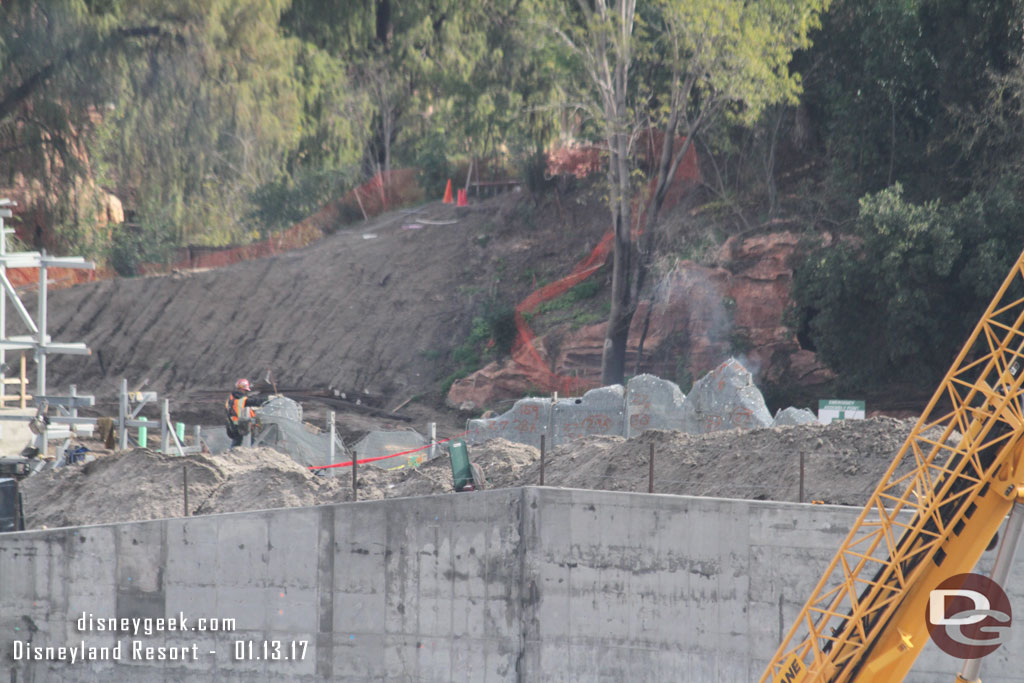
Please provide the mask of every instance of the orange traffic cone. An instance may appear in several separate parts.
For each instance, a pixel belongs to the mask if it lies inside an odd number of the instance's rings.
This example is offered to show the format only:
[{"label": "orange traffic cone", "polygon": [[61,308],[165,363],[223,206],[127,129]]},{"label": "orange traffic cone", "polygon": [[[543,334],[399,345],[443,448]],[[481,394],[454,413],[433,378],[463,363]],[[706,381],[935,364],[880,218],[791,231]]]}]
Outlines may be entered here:
[{"label": "orange traffic cone", "polygon": [[443,203],[449,204],[453,203],[452,186],[451,179],[448,179],[446,188],[443,199]]},{"label": "orange traffic cone", "polygon": [[458,191],[457,207],[467,207],[468,205],[467,190],[460,188]]}]

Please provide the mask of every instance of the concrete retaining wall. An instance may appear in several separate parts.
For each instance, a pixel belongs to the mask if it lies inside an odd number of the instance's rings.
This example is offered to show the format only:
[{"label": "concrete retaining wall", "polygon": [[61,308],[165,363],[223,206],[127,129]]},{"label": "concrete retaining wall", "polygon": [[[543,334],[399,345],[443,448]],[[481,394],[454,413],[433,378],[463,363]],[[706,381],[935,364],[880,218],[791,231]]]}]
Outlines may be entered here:
[{"label": "concrete retaining wall", "polygon": [[[856,515],[856,510],[836,507],[560,489],[528,488],[0,535],[0,681],[170,680],[278,681],[668,681],[732,683],[755,680]],[[170,618],[182,612],[192,627],[200,616],[237,620],[233,631],[121,636],[75,626],[82,613],[100,618]],[[12,662],[15,640],[39,646],[122,646],[120,661],[92,663]],[[994,681],[1024,682],[1024,627],[1015,627],[1010,642],[984,661],[983,678]],[[929,645],[909,681],[951,680],[958,664]],[[197,662],[132,661],[132,640],[144,647],[197,647]],[[263,641],[278,641],[287,656],[293,642],[307,641],[305,658],[298,662],[249,659],[249,642],[260,656]],[[1008,587],[1011,601],[1021,606],[1024,593],[1019,579]],[[242,642],[243,661],[234,661],[236,642]],[[1024,560],[1017,561],[1016,577],[1024,576]]]}]

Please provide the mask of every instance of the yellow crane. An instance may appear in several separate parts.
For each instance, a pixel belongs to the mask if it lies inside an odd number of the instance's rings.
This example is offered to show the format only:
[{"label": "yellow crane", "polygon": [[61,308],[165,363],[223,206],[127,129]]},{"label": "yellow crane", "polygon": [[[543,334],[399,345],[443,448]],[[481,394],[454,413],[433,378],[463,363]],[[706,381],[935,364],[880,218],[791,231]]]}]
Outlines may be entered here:
[{"label": "yellow crane", "polygon": [[[902,681],[929,638],[926,614],[931,591],[951,577],[971,571],[1012,510],[991,578],[1001,584],[1008,570],[1024,520],[1024,511],[1015,512],[1024,498],[1024,397],[1022,393],[1024,358],[1024,257],[1022,253],[870,498],[759,680],[763,683],[884,683]],[[976,683],[979,660],[968,660],[956,682]]]}]

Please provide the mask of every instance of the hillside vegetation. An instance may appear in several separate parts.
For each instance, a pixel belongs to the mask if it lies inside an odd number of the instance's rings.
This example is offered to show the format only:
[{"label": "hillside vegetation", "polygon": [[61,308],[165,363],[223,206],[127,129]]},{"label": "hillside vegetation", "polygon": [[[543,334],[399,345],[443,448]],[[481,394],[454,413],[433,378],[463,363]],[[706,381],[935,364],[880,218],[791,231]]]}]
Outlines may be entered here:
[{"label": "hillside vegetation", "polygon": [[[0,197],[16,191],[29,202],[14,224],[22,241],[67,253],[84,253],[112,265],[167,260],[176,246],[242,244],[286,228],[365,180],[398,167],[415,167],[427,197],[438,197],[445,184],[518,178],[535,206],[574,216],[571,176],[549,177],[546,154],[562,145],[597,144],[608,173],[593,189],[606,211],[581,213],[598,234],[608,225],[618,230],[617,252],[599,305],[589,290],[572,294],[587,305],[573,314],[588,323],[601,316],[627,323],[658,265],[701,255],[731,235],[778,225],[806,234],[806,257],[796,268],[790,323],[804,345],[837,371],[840,384],[864,390],[892,385],[928,388],[940,376],[1021,247],[1024,111],[1023,10],[1021,1],[889,0],[859,1],[603,0],[594,3],[449,1],[205,0],[189,3],[69,0],[15,0],[0,4]],[[479,360],[491,337],[472,323],[498,324],[502,316],[483,304],[465,313],[461,342],[420,349],[446,358],[439,381]],[[681,214],[661,215],[659,193],[688,144],[696,151],[702,178]],[[512,306],[533,281],[527,262],[494,277],[494,305]],[[124,203],[124,223],[101,222],[98,208],[109,194]],[[467,358],[451,359],[451,350],[471,342]],[[635,246],[628,237],[636,226],[644,229]],[[538,311],[538,322],[565,313]],[[141,286],[114,282],[112,290]]]}]

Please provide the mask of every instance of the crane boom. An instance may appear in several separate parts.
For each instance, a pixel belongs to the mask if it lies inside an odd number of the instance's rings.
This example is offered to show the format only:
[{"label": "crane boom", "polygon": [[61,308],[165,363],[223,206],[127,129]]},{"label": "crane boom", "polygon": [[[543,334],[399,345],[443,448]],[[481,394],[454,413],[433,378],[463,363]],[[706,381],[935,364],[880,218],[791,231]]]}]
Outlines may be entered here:
[{"label": "crane boom", "polygon": [[949,577],[971,571],[1024,488],[1024,441],[1024,399],[1022,391],[1024,352],[1024,257],[1022,253],[876,488],[761,677],[761,683],[873,683],[902,681],[929,638],[925,617],[930,591]]}]

